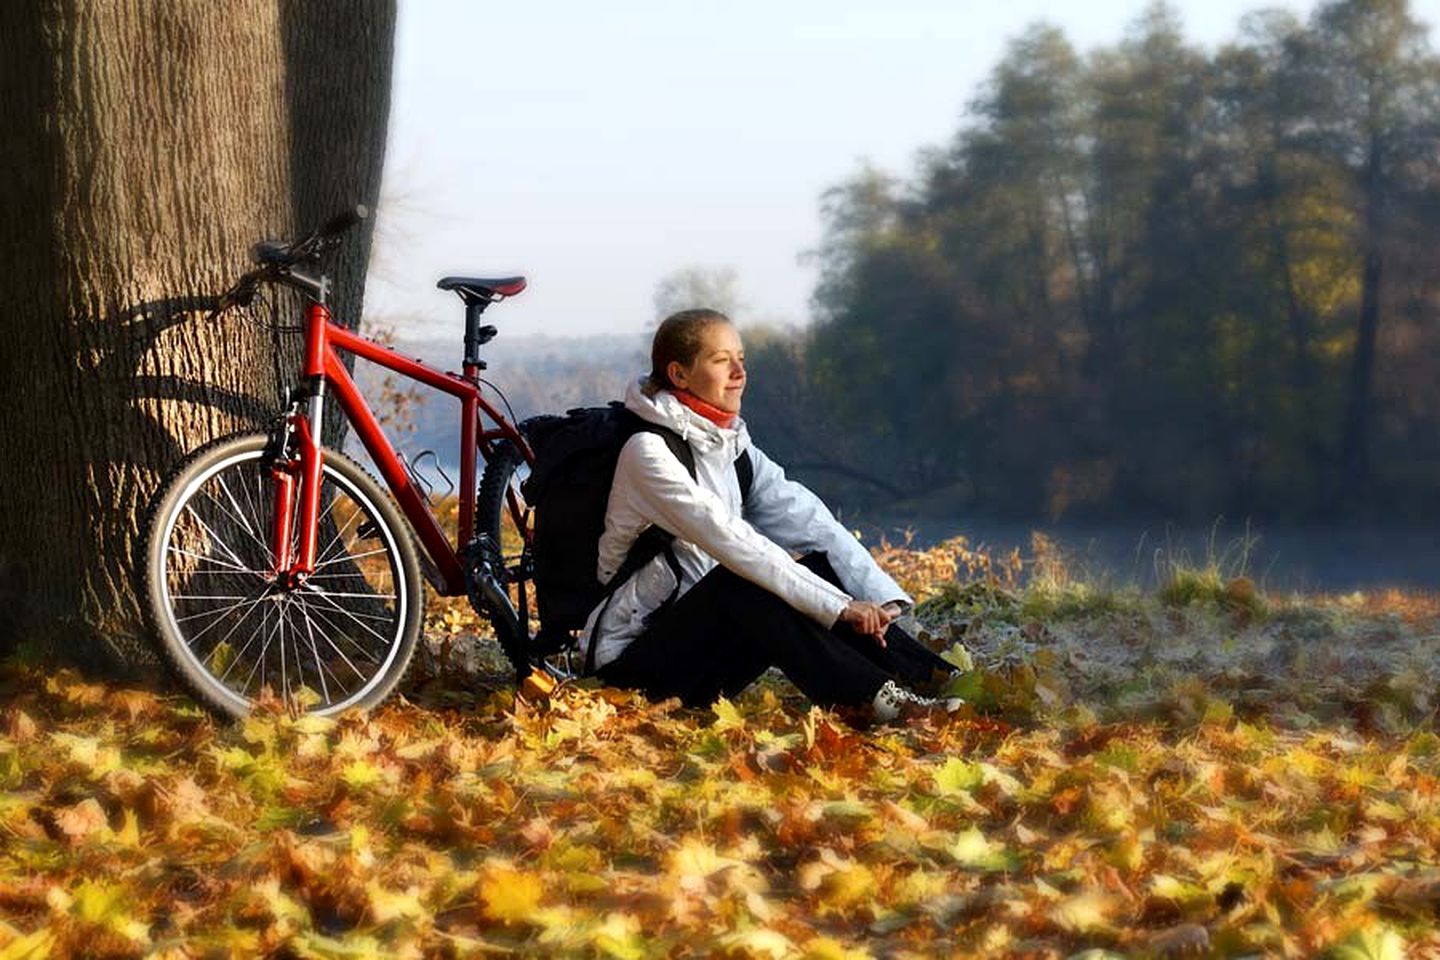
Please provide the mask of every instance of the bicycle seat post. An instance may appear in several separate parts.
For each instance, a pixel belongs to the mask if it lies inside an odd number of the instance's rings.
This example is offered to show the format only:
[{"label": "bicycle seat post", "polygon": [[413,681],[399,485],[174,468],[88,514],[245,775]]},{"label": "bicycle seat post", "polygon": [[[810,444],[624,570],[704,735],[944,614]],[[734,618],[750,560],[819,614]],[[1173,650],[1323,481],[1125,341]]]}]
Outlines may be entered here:
[{"label": "bicycle seat post", "polygon": [[464,341],[464,363],[466,368],[485,369],[487,365],[479,358],[479,348],[485,341],[481,334],[480,318],[489,303],[485,300],[467,298],[465,306],[466,315]]},{"label": "bicycle seat post", "polygon": [[479,348],[495,336],[496,331],[493,326],[481,326],[480,321],[481,315],[490,304],[517,294],[524,290],[526,285],[525,278],[519,276],[495,279],[450,276],[442,278],[437,284],[438,289],[453,291],[459,295],[466,308],[466,325],[464,343],[464,365],[466,376],[473,376],[477,371],[486,369],[486,365],[479,357]]}]

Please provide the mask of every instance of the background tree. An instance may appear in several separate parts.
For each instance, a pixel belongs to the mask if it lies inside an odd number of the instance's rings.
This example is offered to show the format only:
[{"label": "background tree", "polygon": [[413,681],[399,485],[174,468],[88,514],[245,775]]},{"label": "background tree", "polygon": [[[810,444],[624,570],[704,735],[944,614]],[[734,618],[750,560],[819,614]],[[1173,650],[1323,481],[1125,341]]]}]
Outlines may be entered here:
[{"label": "background tree", "polygon": [[714,266],[690,265],[671,272],[657,282],[653,296],[655,324],[677,311],[699,308],[714,309],[737,320],[745,305],[740,293],[738,272],[731,266]]},{"label": "background tree", "polygon": [[1436,170],[1436,110],[1440,105],[1440,74],[1426,42],[1426,31],[1410,16],[1407,0],[1344,0],[1318,10],[1315,28],[1307,45],[1306,77],[1313,82],[1314,147],[1347,175],[1355,217],[1355,251],[1361,263],[1359,308],[1355,315],[1340,452],[1340,505],[1352,509],[1372,492],[1372,458],[1377,351],[1383,316],[1390,311],[1386,287],[1396,279],[1388,268],[1403,243],[1416,240],[1408,206],[1427,185],[1433,189]]},{"label": "background tree", "polygon": [[[942,258],[952,265],[952,288],[963,307],[951,315],[950,372],[941,379],[956,431],[978,466],[966,470],[976,497],[1004,512],[1022,511],[1047,498],[1057,467],[1085,454],[1082,418],[1072,418],[1087,405],[1073,394],[1079,383],[1061,372],[1076,363],[1095,274],[1082,254],[1087,203],[1085,156],[1080,142],[1087,104],[1081,61],[1063,35],[1053,27],[1038,24],[1014,41],[969,109],[973,125],[961,132],[948,156],[924,171],[925,197]],[[1013,443],[1016,436],[1034,436],[1058,420],[1071,420],[1074,446]]]},{"label": "background tree", "polygon": [[[828,412],[851,465],[882,463],[914,507],[1053,517],[1067,510],[1205,520],[1220,514],[1303,518],[1435,516],[1439,476],[1436,273],[1428,262],[1440,224],[1440,64],[1404,0],[1337,0],[1320,5],[1307,23],[1276,12],[1247,17],[1239,40],[1210,56],[1186,42],[1173,9],[1158,3],[1145,11],[1120,44],[1080,59],[1057,30],[1038,25],[1009,45],[948,148],[929,152],[911,182],[868,169],[825,195],[815,327],[800,344],[811,408]],[[832,496],[849,494],[808,477]]]},{"label": "background tree", "polygon": [[[262,235],[285,237],[377,192],[388,108],[394,4],[383,0],[362,3],[247,0],[222,6],[193,3],[124,5],[76,0],[0,6],[0,116],[8,135],[0,140],[1,242],[7,265],[0,284],[7,306],[0,327],[8,348],[0,353],[0,479],[6,506],[0,517],[0,650],[25,640],[89,661],[136,657],[138,616],[133,590],[142,517],[161,477],[189,450],[214,437],[259,423],[276,409],[276,345],[269,334],[234,317],[199,323],[212,298],[245,266],[249,245]],[[335,267],[337,315],[358,318],[368,243],[367,231],[350,235]]]}]

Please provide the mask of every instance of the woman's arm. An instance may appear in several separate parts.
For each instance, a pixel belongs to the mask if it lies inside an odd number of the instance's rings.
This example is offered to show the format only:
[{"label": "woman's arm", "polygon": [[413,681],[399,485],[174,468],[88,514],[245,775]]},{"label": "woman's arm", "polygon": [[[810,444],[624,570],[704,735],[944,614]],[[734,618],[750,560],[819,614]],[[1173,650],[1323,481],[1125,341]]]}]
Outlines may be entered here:
[{"label": "woman's arm", "polygon": [[694,544],[731,571],[763,587],[826,627],[832,626],[853,598],[796,562],[785,549],[756,530],[751,524],[730,509],[718,495],[696,483],[660,436],[640,432],[626,442],[618,461],[610,498],[623,497],[638,514],[680,538]]},{"label": "woman's arm", "polygon": [[898,609],[914,602],[896,582],[877,565],[867,549],[836,519],[820,498],[803,485],[787,477],[782,468],[752,444],[749,453],[754,471],[754,482],[745,503],[745,515],[761,533],[782,547],[800,553],[823,552],[845,586],[857,597],[879,604],[896,604]]}]

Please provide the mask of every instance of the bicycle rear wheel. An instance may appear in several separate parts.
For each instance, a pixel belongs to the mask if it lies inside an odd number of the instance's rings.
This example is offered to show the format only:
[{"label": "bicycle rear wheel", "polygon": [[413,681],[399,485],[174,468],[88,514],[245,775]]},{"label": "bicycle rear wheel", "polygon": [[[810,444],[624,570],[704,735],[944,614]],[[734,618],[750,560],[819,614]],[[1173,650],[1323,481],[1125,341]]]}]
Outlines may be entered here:
[{"label": "bicycle rear wheel", "polygon": [[[397,509],[379,485],[354,461],[336,451],[324,449],[315,571],[301,586],[287,586],[273,575],[272,532],[277,508],[266,434],[249,434],[218,440],[193,454],[166,485],[151,513],[145,563],[144,607],[165,662],[198,700],[223,714],[242,717],[262,696],[278,696],[290,710],[330,714],[352,707],[369,708],[381,702],[404,676],[420,632],[424,598],[416,550]],[[297,491],[284,509],[295,512]]]},{"label": "bicycle rear wheel", "polygon": [[518,580],[526,533],[518,528],[506,500],[513,495],[524,509],[521,484],[529,469],[520,450],[508,441],[501,441],[484,468],[476,499],[475,528],[477,548],[483,552],[478,569],[471,578],[478,580],[471,602],[490,620],[498,642],[515,671],[517,684],[541,661],[527,622],[523,623],[516,601],[521,588],[530,590],[530,603],[534,604],[533,583]]}]

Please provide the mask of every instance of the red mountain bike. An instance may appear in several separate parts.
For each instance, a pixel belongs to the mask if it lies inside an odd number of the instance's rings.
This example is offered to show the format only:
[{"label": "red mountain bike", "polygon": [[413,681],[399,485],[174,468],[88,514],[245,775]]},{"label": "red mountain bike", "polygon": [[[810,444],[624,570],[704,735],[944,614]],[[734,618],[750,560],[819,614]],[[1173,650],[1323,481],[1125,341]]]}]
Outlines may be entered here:
[{"label": "red mountain bike", "polygon": [[[165,483],[151,511],[144,563],[143,605],[163,658],[199,701],[225,714],[243,716],[262,695],[279,697],[293,710],[325,714],[377,705],[404,675],[421,632],[425,579],[441,596],[465,595],[489,619],[506,654],[521,679],[537,666],[564,673],[531,650],[527,589],[530,573],[531,518],[518,484],[534,457],[522,433],[486,399],[479,350],[497,331],[479,320],[488,306],[525,289],[525,278],[443,278],[437,286],[458,293],[466,308],[462,373],[443,372],[335,324],[327,305],[328,279],[312,267],[366,211],[360,206],[297,242],[262,241],[251,253],[256,266],[223,295],[211,316],[250,302],[263,284],[291,287],[309,298],[303,319],[304,357],[299,386],[268,430],[222,438],[194,452]],[[341,349],[460,400],[459,524],[453,545],[343,363]],[[320,443],[327,402],[334,400],[376,465],[389,494],[351,458]],[[502,538],[502,523],[508,517],[518,535]],[[477,483],[477,456],[485,463]]]}]

